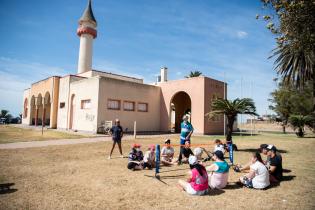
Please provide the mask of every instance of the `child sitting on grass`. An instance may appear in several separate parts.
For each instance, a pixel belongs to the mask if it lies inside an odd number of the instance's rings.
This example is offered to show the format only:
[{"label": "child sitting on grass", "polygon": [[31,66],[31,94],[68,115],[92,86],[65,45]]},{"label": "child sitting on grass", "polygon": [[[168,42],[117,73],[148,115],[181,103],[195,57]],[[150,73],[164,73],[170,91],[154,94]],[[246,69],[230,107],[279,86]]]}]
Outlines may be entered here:
[{"label": "child sitting on grass", "polygon": [[191,171],[189,171],[190,177],[187,181],[181,180],[178,181],[179,185],[179,187],[187,192],[188,194],[193,195],[204,195],[208,193],[208,175],[204,166],[198,163],[198,161],[196,157],[192,155],[191,155],[188,160]]},{"label": "child sitting on grass", "polygon": [[129,158],[128,156],[129,161],[127,167],[129,169],[134,171],[135,170],[142,170],[143,168],[142,164],[143,160],[143,154],[140,148],[142,146],[139,144],[133,144],[131,152],[129,154]]},{"label": "child sitting on grass", "polygon": [[147,151],[145,152],[143,160],[143,168],[144,170],[147,166],[148,169],[153,169],[151,168],[155,167],[155,145],[150,145]]}]

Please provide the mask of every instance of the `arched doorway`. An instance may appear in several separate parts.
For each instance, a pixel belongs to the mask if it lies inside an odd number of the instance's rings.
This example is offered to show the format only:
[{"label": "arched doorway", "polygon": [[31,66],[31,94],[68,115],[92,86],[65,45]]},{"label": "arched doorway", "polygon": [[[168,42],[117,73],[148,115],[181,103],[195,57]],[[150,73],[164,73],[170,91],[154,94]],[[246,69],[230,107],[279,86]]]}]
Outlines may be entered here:
[{"label": "arched doorway", "polygon": [[24,103],[23,114],[23,118],[27,118],[28,116],[28,100],[29,99],[25,98]]},{"label": "arched doorway", "polygon": [[43,99],[41,94],[38,94],[37,98],[36,99],[36,104],[35,109],[36,107],[35,116],[35,126],[40,125],[42,124],[42,120],[43,106]]},{"label": "arched doorway", "polygon": [[[181,132],[180,131],[180,124],[184,115],[187,114],[191,116],[191,102],[190,96],[185,92],[184,91],[180,91],[173,95],[170,106],[170,117],[171,131],[177,133]],[[190,121],[191,119],[191,117],[190,116]]]},{"label": "arched doorway", "polygon": [[44,121],[44,125],[50,125],[50,114],[51,108],[50,93],[48,92],[46,92],[44,98],[44,106],[43,113],[42,117]]},{"label": "arched doorway", "polygon": [[73,129],[74,128],[74,124],[75,120],[74,122],[75,112],[75,96],[73,93],[71,97],[70,110],[70,118],[69,125],[69,129]]},{"label": "arched doorway", "polygon": [[31,121],[31,125],[35,125],[36,106],[35,102],[35,98],[34,94],[31,98],[30,109],[30,115]]}]

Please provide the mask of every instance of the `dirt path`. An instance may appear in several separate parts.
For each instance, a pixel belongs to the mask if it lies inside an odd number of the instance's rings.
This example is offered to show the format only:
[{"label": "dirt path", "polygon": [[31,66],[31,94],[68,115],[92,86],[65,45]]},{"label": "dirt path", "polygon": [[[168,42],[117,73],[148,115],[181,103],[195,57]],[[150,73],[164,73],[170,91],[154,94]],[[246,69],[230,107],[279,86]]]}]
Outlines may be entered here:
[{"label": "dirt path", "polygon": [[[83,144],[81,143],[92,143],[106,141],[111,141],[111,137],[107,136],[109,137],[98,137],[90,138],[70,139],[62,139],[54,140],[36,141],[22,142],[10,143],[0,144],[0,149],[12,149],[27,148],[42,147],[60,145]],[[137,136],[137,139],[146,138],[167,138],[171,136],[172,135],[140,135],[142,136]],[[125,136],[124,135],[123,140],[129,140],[133,139],[133,135],[128,135],[130,136]]]}]

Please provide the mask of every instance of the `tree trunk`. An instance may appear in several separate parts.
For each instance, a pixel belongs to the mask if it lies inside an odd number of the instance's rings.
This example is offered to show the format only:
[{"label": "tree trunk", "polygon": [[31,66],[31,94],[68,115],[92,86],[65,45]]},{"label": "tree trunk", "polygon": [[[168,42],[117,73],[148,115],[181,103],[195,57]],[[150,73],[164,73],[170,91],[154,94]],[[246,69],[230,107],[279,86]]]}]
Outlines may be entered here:
[{"label": "tree trunk", "polygon": [[235,118],[235,116],[227,116],[227,132],[226,141],[227,143],[231,143],[232,145],[232,138],[233,126]]},{"label": "tree trunk", "polygon": [[282,124],[283,131],[284,135],[286,132],[286,128],[285,124]]}]

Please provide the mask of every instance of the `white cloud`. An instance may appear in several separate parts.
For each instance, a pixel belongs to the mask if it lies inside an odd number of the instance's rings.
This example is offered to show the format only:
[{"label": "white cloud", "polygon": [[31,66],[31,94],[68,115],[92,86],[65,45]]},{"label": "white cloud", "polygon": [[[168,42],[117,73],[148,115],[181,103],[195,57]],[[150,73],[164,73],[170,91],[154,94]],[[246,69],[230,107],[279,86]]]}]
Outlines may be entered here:
[{"label": "white cloud", "polygon": [[59,67],[46,65],[41,63],[35,62],[29,62],[21,60],[4,57],[0,57],[0,76],[1,80],[0,85],[0,96],[5,100],[0,100],[0,109],[6,109],[10,111],[12,115],[17,115],[20,113],[22,105],[22,98],[24,89],[29,88],[32,83],[52,76],[61,76],[66,74],[65,70]]},{"label": "white cloud", "polygon": [[236,35],[237,35],[238,38],[242,39],[248,36],[248,33],[244,31],[237,31]]}]

